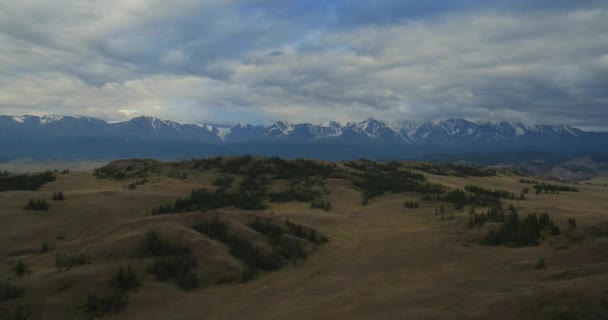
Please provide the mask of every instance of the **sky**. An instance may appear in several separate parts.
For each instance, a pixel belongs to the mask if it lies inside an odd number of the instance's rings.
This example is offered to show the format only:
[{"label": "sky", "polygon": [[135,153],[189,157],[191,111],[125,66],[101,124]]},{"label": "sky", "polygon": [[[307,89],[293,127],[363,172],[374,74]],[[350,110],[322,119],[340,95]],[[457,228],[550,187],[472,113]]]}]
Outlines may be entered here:
[{"label": "sky", "polygon": [[278,120],[294,122],[357,121],[370,117],[387,120],[428,120],[457,117],[473,120],[510,121],[550,124],[565,124],[596,131],[608,131],[608,0],[446,0],[442,1],[378,0],[204,0],[138,0],[70,1],[0,0],[0,114],[53,114],[94,116],[110,121],[120,121],[143,115],[184,122],[226,124],[242,123],[265,124]]}]

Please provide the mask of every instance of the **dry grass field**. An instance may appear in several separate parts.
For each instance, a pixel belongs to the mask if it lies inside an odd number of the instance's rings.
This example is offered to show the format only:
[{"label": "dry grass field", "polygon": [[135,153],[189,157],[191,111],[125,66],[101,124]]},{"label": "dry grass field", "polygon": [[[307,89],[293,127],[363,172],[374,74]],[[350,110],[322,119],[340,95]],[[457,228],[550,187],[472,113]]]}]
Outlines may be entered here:
[{"label": "dry grass field", "polygon": [[[101,317],[112,319],[608,319],[608,188],[601,179],[575,186],[579,192],[527,194],[525,200],[502,200],[504,206],[513,204],[521,216],[534,212],[547,212],[561,229],[561,235],[549,236],[538,245],[521,247],[481,245],[480,238],[497,223],[469,228],[469,205],[458,211],[448,202],[421,199],[421,194],[414,192],[385,192],[362,205],[361,190],[352,184],[355,177],[328,176],[323,180],[324,198],[331,203],[331,210],[312,209],[309,202],[270,202],[265,210],[245,210],[232,206],[193,212],[151,215],[152,209],[190,195],[193,189],[215,190],[214,180],[226,174],[219,169],[185,165],[176,167],[161,164],[161,169],[147,174],[145,182],[131,189],[127,186],[137,179],[128,175],[121,179],[96,177],[91,170],[57,174],[56,181],[44,184],[38,191],[0,191],[0,281],[24,289],[20,297],[0,301],[0,319],[86,319],[94,316],[84,307],[90,292],[102,295],[111,293],[110,281],[120,266],[131,266],[142,285],[129,293],[126,306],[117,313],[109,312]],[[247,281],[238,280],[244,269],[243,262],[232,255],[225,244],[192,229],[193,225],[216,216],[228,224],[231,231],[250,241],[263,252],[271,250],[264,236],[247,226],[256,217],[267,218],[281,225],[287,219],[328,238],[328,243],[313,246],[301,240],[308,255],[305,259],[295,260],[274,271],[261,271]],[[145,234],[152,229],[171,241],[188,244],[197,261],[198,288],[186,291],[170,281],[158,281],[148,270],[154,258],[139,254]],[[484,177],[424,174],[427,180],[454,189],[471,185],[508,191],[518,195],[524,187],[533,187],[520,182],[521,177],[507,171],[499,171],[497,175]],[[57,254],[86,254],[90,262],[60,271],[55,261]],[[49,211],[24,210],[24,206],[31,198],[45,198],[50,205]],[[282,190],[291,183],[286,179],[270,179],[270,190]],[[12,269],[21,260],[30,271],[19,278]],[[64,192],[65,201],[50,201],[53,192]],[[420,208],[405,209],[404,201],[419,201]],[[569,231],[567,218],[576,218],[577,230]],[[442,204],[445,208],[445,220],[435,213]],[[546,265],[543,270],[535,267],[542,257]],[[346,172],[350,169],[340,162],[335,168]],[[245,178],[235,173],[235,186]],[[49,250],[41,253],[41,247],[46,241]]]}]

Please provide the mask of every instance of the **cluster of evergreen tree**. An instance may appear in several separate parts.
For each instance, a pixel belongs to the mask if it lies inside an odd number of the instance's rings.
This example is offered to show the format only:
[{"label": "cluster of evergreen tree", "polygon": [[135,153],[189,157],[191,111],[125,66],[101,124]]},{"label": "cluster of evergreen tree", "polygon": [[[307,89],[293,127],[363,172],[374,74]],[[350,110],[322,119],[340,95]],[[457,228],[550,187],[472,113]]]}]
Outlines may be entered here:
[{"label": "cluster of evergreen tree", "polygon": [[435,211],[435,215],[439,215],[441,220],[451,220],[455,219],[454,213],[452,212],[446,217],[445,207],[442,203],[439,208],[438,210],[436,207]]},{"label": "cluster of evergreen tree", "polygon": [[191,290],[199,287],[198,277],[194,269],[197,265],[196,259],[192,254],[190,246],[186,243],[175,243],[161,237],[158,232],[151,230],[145,234],[140,253],[143,256],[153,256],[157,258],[154,261],[148,268],[149,272],[155,274],[157,281],[172,281],[185,290]]},{"label": "cluster of evergreen tree", "polygon": [[[190,198],[181,199],[153,210],[152,214],[161,214],[200,210],[207,210],[220,208],[226,206],[234,206],[244,209],[263,209],[267,207],[266,200],[273,202],[281,202],[294,201],[313,202],[312,207],[323,204],[323,210],[331,206],[320,202],[321,191],[313,188],[314,183],[322,184],[326,178],[333,176],[339,173],[346,177],[345,171],[341,170],[336,164],[324,164],[320,162],[298,159],[289,161],[274,157],[266,159],[247,156],[231,158],[223,158],[219,157],[207,159],[193,160],[183,163],[202,170],[217,169],[227,175],[214,181],[214,185],[221,186],[218,190],[212,192],[203,189],[194,191]],[[441,185],[427,182],[423,174],[413,172],[399,162],[380,163],[368,160],[346,161],[344,165],[353,169],[349,174],[356,186],[362,189],[363,204],[365,204],[371,199],[386,192],[415,192],[431,194],[443,193],[446,189]],[[271,179],[288,179],[293,181],[287,190],[277,192],[267,192],[271,183]],[[230,178],[224,179],[230,175],[243,175],[244,179],[236,191],[226,191]]]},{"label": "cluster of evergreen tree", "polygon": [[468,177],[488,177],[496,175],[496,170],[475,166],[462,165],[450,163],[418,163],[410,166],[413,169],[418,170],[429,173],[435,175],[447,176]]},{"label": "cluster of evergreen tree", "polygon": [[144,184],[148,182],[148,179],[144,179],[146,178],[142,179],[137,179],[132,183],[127,186],[129,188],[127,189],[133,190],[137,189],[137,187]]},{"label": "cluster of evergreen tree", "polygon": [[[486,223],[491,222],[504,222],[506,215],[501,202],[489,208],[486,212],[478,213],[475,212],[475,208],[471,207],[469,214],[469,228],[477,226],[481,226]],[[516,209],[511,205],[509,205],[508,209],[509,213],[516,212]]]},{"label": "cluster of evergreen tree", "polygon": [[0,176],[0,192],[12,190],[18,190],[33,191],[37,190],[46,183],[51,182],[56,180],[56,177],[54,173],[50,171],[47,171],[42,173],[10,175],[10,174]]},{"label": "cluster of evergreen tree", "polygon": [[179,199],[172,204],[163,205],[153,210],[152,215],[186,212],[191,211],[206,211],[229,206],[233,206],[247,210],[260,210],[265,209],[267,205],[263,197],[258,191],[240,190],[236,192],[230,192],[223,189],[219,189],[214,191],[209,191],[203,188],[197,190],[193,190],[189,198]]},{"label": "cluster of evergreen tree", "polygon": [[381,195],[386,192],[400,193],[405,192],[428,193],[438,194],[444,192],[445,188],[444,186],[427,182],[423,175],[407,171],[399,170],[400,171],[367,173],[361,174],[359,178],[354,180],[354,185],[362,189],[363,204],[367,204],[370,199]]},{"label": "cluster of evergreen tree", "polygon": [[331,209],[331,202],[328,200],[318,199],[314,199],[316,200],[311,201],[310,207],[314,209],[322,209],[326,211],[332,210]]},{"label": "cluster of evergreen tree", "polygon": [[171,170],[167,175],[170,177],[182,180],[184,180],[188,178],[188,173],[183,171],[173,170]]},{"label": "cluster of evergreen tree", "polygon": [[329,240],[324,236],[318,236],[316,230],[307,228],[306,229],[303,225],[294,223],[288,219],[284,222],[288,229],[288,233],[296,237],[304,239],[316,245],[327,242]]},{"label": "cluster of evergreen tree", "polygon": [[316,176],[322,177],[323,179],[329,177],[334,176],[338,169],[336,164],[327,164],[312,160],[309,160],[298,158],[294,160],[288,161],[275,156],[267,159],[266,162],[269,163],[266,173],[272,175],[276,179],[300,180]]},{"label": "cluster of evergreen tree", "polygon": [[537,180],[527,179],[520,179],[519,182],[523,184],[538,184],[538,181]]},{"label": "cluster of evergreen tree", "polygon": [[490,195],[473,193],[468,193],[461,189],[455,189],[449,191],[442,196],[438,196],[438,200],[453,203],[456,210],[463,209],[465,205],[472,205],[485,207],[489,207],[494,206],[500,204],[500,199]]},{"label": "cluster of evergreen tree", "polygon": [[63,192],[54,192],[52,196],[51,200],[57,201],[61,201],[65,200],[65,196],[64,196]]},{"label": "cluster of evergreen tree", "polygon": [[190,254],[183,254],[179,255],[176,255],[160,257],[156,258],[153,264],[148,267],[148,271],[155,274],[157,281],[165,281],[172,280],[183,289],[188,291],[199,287],[199,282],[197,274],[193,269],[197,267],[197,262],[194,256]]},{"label": "cluster of evergreen tree", "polygon": [[206,221],[195,225],[194,224],[193,229],[213,239],[224,243],[229,249],[230,254],[242,261],[246,265],[247,270],[243,275],[243,280],[246,280],[255,274],[257,270],[272,271],[280,268],[284,265],[281,256],[275,251],[268,253],[264,252],[258,248],[251,242],[245,238],[230,232],[227,224],[216,216]]},{"label": "cluster of evergreen tree", "polygon": [[312,201],[317,198],[321,195],[320,191],[309,188],[305,188],[291,185],[287,190],[276,192],[272,192],[268,193],[269,200],[272,202],[285,202],[294,201],[307,202]]},{"label": "cluster of evergreen tree", "polygon": [[118,313],[126,307],[127,303],[127,295],[125,291],[119,290],[114,290],[109,294],[104,296],[100,296],[92,292],[88,293],[86,301],[84,306],[87,313],[92,317],[100,317],[105,315],[109,313]]},{"label": "cluster of evergreen tree", "polygon": [[315,176],[329,177],[335,174],[338,170],[336,164],[327,164],[317,161],[301,159],[289,160],[285,160],[278,157],[262,158],[255,158],[249,155],[228,158],[219,157],[197,160],[192,165],[196,168],[204,170],[216,169],[227,174],[242,175],[246,176],[252,173],[270,176],[274,179],[285,179],[292,180]]},{"label": "cluster of evergreen tree", "polygon": [[92,317],[100,317],[110,313],[118,313],[126,307],[128,300],[128,293],[136,289],[141,286],[137,276],[133,271],[130,264],[126,269],[121,265],[118,271],[112,278],[110,282],[110,285],[112,289],[111,293],[103,296],[100,296],[93,292],[89,292],[86,299],[84,307],[88,315]]},{"label": "cluster of evergreen tree", "polygon": [[404,202],[404,207],[406,208],[410,208],[410,209],[414,208],[418,208],[420,207],[419,203],[412,200],[411,200]]},{"label": "cluster of evergreen tree", "polygon": [[25,208],[26,210],[43,211],[47,211],[49,208],[49,204],[43,199],[30,199],[26,205]]},{"label": "cluster of evergreen tree", "polygon": [[156,256],[165,256],[180,255],[191,254],[191,249],[189,245],[185,243],[174,243],[165,239],[157,232],[153,230],[149,230],[144,236],[141,247],[140,252],[141,256],[145,257]]},{"label": "cluster of evergreen tree", "polygon": [[553,235],[560,235],[560,228],[553,221],[547,213],[542,213],[540,216],[535,213],[529,214],[524,218],[520,218],[516,210],[512,210],[505,218],[504,223],[497,229],[491,229],[488,233],[482,240],[482,244],[498,246],[499,245],[509,245],[518,247],[538,245],[544,236],[543,232],[547,232]]},{"label": "cluster of evergreen tree", "polygon": [[90,263],[90,259],[85,253],[81,253],[76,255],[65,254],[57,252],[55,258],[55,264],[60,270],[60,271],[64,270],[68,270],[75,266],[84,265]]},{"label": "cluster of evergreen tree", "polygon": [[507,191],[494,189],[496,190],[486,189],[478,186],[472,185],[465,186],[465,190],[471,193],[485,196],[497,198],[502,199],[509,199],[513,200],[522,198],[521,195],[517,197],[514,193]]},{"label": "cluster of evergreen tree", "polygon": [[113,277],[111,281],[111,285],[115,290],[130,291],[135,289],[141,286],[141,284],[138,279],[136,274],[133,271],[130,264],[126,269],[121,265],[118,271]]},{"label": "cluster of evergreen tree", "polygon": [[266,236],[266,237],[273,248],[280,256],[286,260],[296,260],[306,258],[306,253],[298,240],[287,236],[288,232],[289,231],[267,219],[262,219],[257,217],[252,223],[248,224],[249,227]]},{"label": "cluster of evergreen tree", "polygon": [[578,188],[569,186],[558,185],[541,183],[542,184],[538,184],[534,185],[534,189],[536,190],[536,194],[539,194],[543,192],[546,193],[553,193],[551,194],[562,192],[579,192]]},{"label": "cluster of evergreen tree", "polygon": [[100,168],[96,168],[94,171],[95,176],[102,179],[111,178],[121,180],[127,178],[147,178],[152,173],[160,173],[163,167],[163,163],[157,160],[147,159],[129,159],[127,160],[120,160],[112,162],[111,163]]},{"label": "cluster of evergreen tree", "polygon": [[375,172],[398,171],[399,169],[404,167],[402,163],[395,161],[388,162],[386,163],[378,162],[370,160],[363,158],[358,159],[350,161],[343,162],[343,165],[349,168],[362,172]]},{"label": "cluster of evergreen tree", "polygon": [[212,184],[220,188],[227,189],[231,188],[234,181],[235,180],[233,176],[229,175],[224,175],[220,177],[219,177],[214,180]]},{"label": "cluster of evergreen tree", "polygon": [[10,284],[7,282],[3,282],[1,283],[0,284],[0,302],[8,300],[15,299],[23,295],[24,291],[24,290],[14,285]]}]

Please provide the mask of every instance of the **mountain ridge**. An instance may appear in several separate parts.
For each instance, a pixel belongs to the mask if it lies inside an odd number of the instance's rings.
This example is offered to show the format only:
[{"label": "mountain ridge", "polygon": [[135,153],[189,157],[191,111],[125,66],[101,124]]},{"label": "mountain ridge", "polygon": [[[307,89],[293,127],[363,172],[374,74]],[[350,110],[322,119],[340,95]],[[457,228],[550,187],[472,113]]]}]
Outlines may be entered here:
[{"label": "mountain ridge", "polygon": [[61,116],[57,115],[43,116],[23,115],[19,116],[0,116],[0,127],[19,126],[29,129],[36,125],[40,127],[70,123],[92,123],[102,127],[117,129],[124,135],[134,134],[133,130],[140,130],[145,133],[158,136],[168,135],[177,138],[184,138],[188,136],[189,140],[195,135],[200,135],[214,143],[232,142],[233,132],[240,134],[240,141],[248,134],[252,138],[261,136],[283,138],[294,137],[307,138],[311,140],[342,137],[342,136],[372,139],[387,139],[408,144],[420,142],[430,137],[440,135],[458,137],[483,138],[496,140],[505,139],[514,139],[518,137],[542,134],[577,136],[588,132],[566,125],[544,125],[536,124],[532,125],[519,122],[507,122],[471,121],[460,118],[452,118],[434,121],[396,121],[390,122],[376,119],[372,117],[358,122],[348,122],[344,124],[334,121],[319,124],[303,123],[291,123],[287,121],[278,121],[268,126],[247,124],[240,123],[230,127],[223,127],[206,124],[191,124],[145,116],[136,117],[124,122],[107,122],[98,118],[79,116]]},{"label": "mountain ridge", "polygon": [[45,155],[61,157],[69,147],[69,155],[87,157],[123,149],[121,156],[132,156],[148,155],[172,158],[184,156],[250,153],[264,155],[278,155],[300,157],[318,157],[332,159],[347,159],[359,157],[372,157],[376,159],[416,159],[423,155],[438,153],[449,153],[515,151],[529,150],[562,153],[591,152],[604,151],[608,146],[608,133],[587,132],[567,125],[534,125],[517,122],[505,122],[472,121],[457,118],[432,121],[383,121],[372,117],[358,122],[339,123],[334,121],[317,124],[280,121],[267,125],[239,124],[229,127],[206,124],[188,124],[146,116],[142,116],[121,122],[107,122],[97,118],[77,116],[24,116],[0,116],[0,141],[5,147],[2,157],[38,157],[37,150],[46,150]]}]

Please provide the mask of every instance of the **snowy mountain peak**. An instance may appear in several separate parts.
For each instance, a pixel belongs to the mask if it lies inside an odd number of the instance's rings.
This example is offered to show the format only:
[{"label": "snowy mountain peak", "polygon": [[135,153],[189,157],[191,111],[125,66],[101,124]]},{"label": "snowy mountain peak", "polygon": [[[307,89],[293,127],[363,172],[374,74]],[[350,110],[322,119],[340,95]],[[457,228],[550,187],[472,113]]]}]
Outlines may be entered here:
[{"label": "snowy mountain peak", "polygon": [[291,132],[293,131],[293,126],[287,122],[285,121],[278,121],[271,125],[268,131],[270,133],[273,135],[287,135]]},{"label": "snowy mountain peak", "polygon": [[277,138],[287,141],[307,142],[324,140],[329,141],[355,143],[376,143],[421,145],[462,144],[495,144],[499,142],[512,142],[520,145],[533,141],[538,144],[548,141],[557,141],[589,135],[578,129],[564,125],[533,125],[517,122],[474,122],[464,119],[444,119],[433,121],[396,121],[388,122],[371,117],[359,122],[350,122],[343,125],[334,121],[317,124],[304,123],[294,124],[284,121],[278,121],[268,126],[245,124],[238,124],[231,127],[218,127],[207,124],[187,124],[145,116],[137,117],[125,122],[109,123],[96,118],[61,116],[0,116],[0,129],[24,130],[25,134],[34,134],[40,130],[48,130],[40,135],[51,135],[55,132],[64,135],[98,135],[116,137],[136,137],[140,139],[154,139],[195,141],[209,143],[229,143],[261,140],[268,141]]}]

